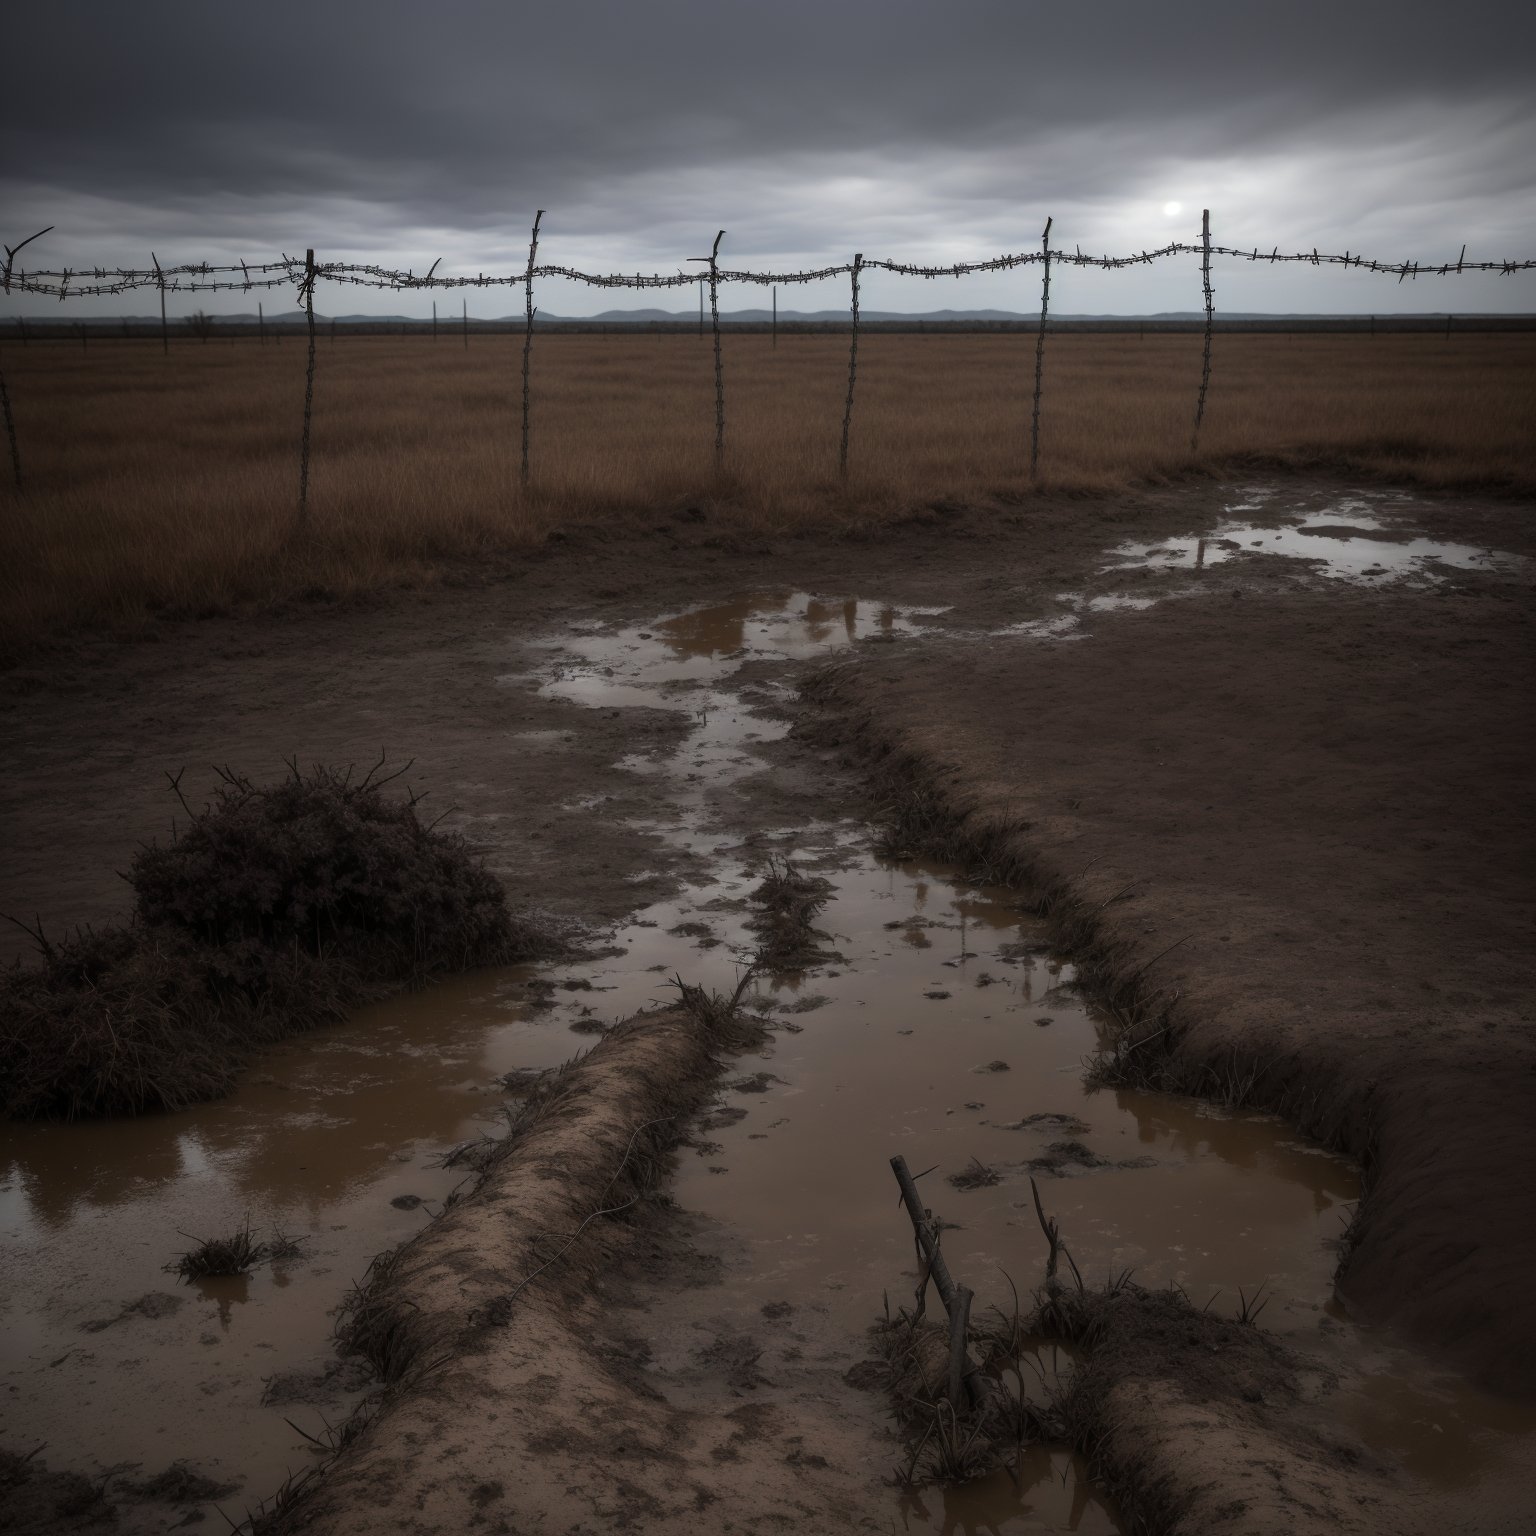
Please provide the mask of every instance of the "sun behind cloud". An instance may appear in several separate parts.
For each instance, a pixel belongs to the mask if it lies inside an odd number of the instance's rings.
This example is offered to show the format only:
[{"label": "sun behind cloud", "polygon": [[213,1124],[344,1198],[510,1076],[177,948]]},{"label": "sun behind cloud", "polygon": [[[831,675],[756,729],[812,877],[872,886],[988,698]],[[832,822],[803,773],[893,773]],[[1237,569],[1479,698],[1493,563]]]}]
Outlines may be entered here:
[{"label": "sun behind cloud", "polygon": [[1163,206],[1163,212],[1166,216],[1171,217],[1177,216],[1182,210],[1182,204],[1177,201],[1167,201]]}]

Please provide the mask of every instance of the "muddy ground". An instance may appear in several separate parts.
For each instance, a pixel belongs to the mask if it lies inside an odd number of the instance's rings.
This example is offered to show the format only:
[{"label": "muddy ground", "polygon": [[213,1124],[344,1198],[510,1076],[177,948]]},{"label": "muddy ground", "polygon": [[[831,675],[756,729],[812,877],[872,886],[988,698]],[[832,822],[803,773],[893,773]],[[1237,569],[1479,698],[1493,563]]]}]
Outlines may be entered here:
[{"label": "muddy ground", "polygon": [[[536,559],[441,590],[79,639],[38,652],[4,678],[2,910],[40,919],[46,931],[122,916],[127,889],[114,875],[140,840],[166,835],[174,806],[163,775],[185,767],[189,799],[210,785],[215,761],[262,776],[288,757],[333,763],[414,757],[411,777],[479,843],[513,899],[575,926],[619,919],[685,876],[690,856],[635,825],[667,819],[666,784],[615,768],[621,755],[682,739],[678,712],[637,708],[580,711],[514,681],[538,668],[537,638],[575,623],[632,624],[743,593],[781,589],[949,608],[917,635],[862,645],[820,685],[774,778],[741,793],[778,826],[855,809],[870,782],[929,789],[993,825],[998,851],[1047,886],[1062,879],[1097,908],[1095,942],[1123,977],[1152,961],[1177,1048],[1162,1069],[1194,1086],[1272,1106],[1365,1162],[1369,1189],[1342,1281],[1353,1314],[1398,1328],[1499,1389],[1529,1396],[1536,1341],[1523,1287],[1536,1253],[1528,1174],[1536,1149],[1536,1044],[1532,1044],[1530,568],[1430,567],[1434,581],[1353,586],[1252,545],[1199,572],[1103,568],[1107,548],[1201,532],[1230,514],[1233,488],[1202,485],[1020,509],[935,506],[896,528],[854,540],[744,540],[690,514],[625,534],[580,528]],[[1388,497],[1375,514],[1446,541],[1536,555],[1531,507],[1516,502]],[[1200,1441],[1219,1415],[1205,1386],[1183,1385],[1172,1346],[1159,1362],[1166,1449],[1160,1472],[1192,1488],[1208,1472]],[[1223,1529],[1295,1529],[1298,1515],[1233,1496]],[[658,1286],[706,1264],[675,1231],[651,1249]],[[1350,488],[1288,480],[1281,498],[1316,514]],[[820,1528],[855,1495],[825,1484],[793,1519]],[[1147,597],[1197,590],[1144,608],[1067,605],[1060,594]],[[741,1442],[785,1439],[779,1462],[800,1470],[791,1418],[773,1432],[743,1423]],[[1342,1453],[1315,1508],[1333,1519],[1348,1460]],[[844,1387],[807,1389],[830,1423]],[[1352,1528],[1389,1529],[1364,1505]],[[721,1414],[729,1412],[728,1360],[720,1366]],[[505,1486],[481,1501],[501,1518]],[[643,1529],[643,1498],[625,1513]]]}]

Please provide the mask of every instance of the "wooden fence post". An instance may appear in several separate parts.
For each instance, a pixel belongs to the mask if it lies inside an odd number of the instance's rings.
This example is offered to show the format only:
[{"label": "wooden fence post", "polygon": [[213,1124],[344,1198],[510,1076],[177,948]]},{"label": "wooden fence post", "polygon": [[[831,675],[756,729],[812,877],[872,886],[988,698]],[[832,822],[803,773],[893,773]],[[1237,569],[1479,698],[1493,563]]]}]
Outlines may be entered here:
[{"label": "wooden fence post", "polygon": [[848,383],[842,429],[839,459],[839,475],[846,481],[848,470],[849,442],[856,376],[859,323],[859,280],[862,263],[862,253],[855,253],[851,273],[851,323]]},{"label": "wooden fence post", "polygon": [[22,473],[18,442],[10,399],[2,368],[0,368],[0,406],[3,410],[4,422],[8,441],[15,488],[19,494],[22,490]]},{"label": "wooden fence post", "polygon": [[775,284],[772,288],[772,348],[776,351],[777,341],[777,312],[776,301],[777,289]]},{"label": "wooden fence post", "polygon": [[258,305],[258,331],[259,345],[264,346],[266,342],[266,338],[264,320],[264,309],[262,304],[259,300]]},{"label": "wooden fence post", "polygon": [[[715,471],[718,476],[723,470],[724,412],[723,372],[718,309],[718,251],[725,231],[720,229],[715,238],[709,257],[690,258],[691,261],[708,261],[708,278],[713,339],[716,410],[714,455]],[[701,279],[701,335],[703,287]]]},{"label": "wooden fence post", "polygon": [[462,319],[463,325],[463,340],[464,350],[468,351],[469,335],[469,331],[467,313],[467,295],[462,299],[463,305]]},{"label": "wooden fence post", "polygon": [[1041,307],[1037,338],[1031,432],[1030,476],[1033,481],[1037,477],[1040,427],[1040,410],[1043,376],[1043,361],[1048,309],[1050,273],[1050,250],[1049,241],[1053,218],[1049,216],[1042,237],[1042,256],[1043,278]]},{"label": "wooden fence post", "polygon": [[[929,1278],[934,1283],[950,1320],[952,1357],[957,1313],[968,1314],[970,1293],[953,1280],[938,1240],[937,1224],[923,1205],[914,1179],[902,1155],[890,1158],[890,1165],[896,1177],[904,1204],[913,1226],[924,1268],[921,1276],[924,1295]],[[981,1407],[993,1391],[993,1383],[969,1357],[962,1326],[959,1348],[961,1389],[974,1407]],[[920,1304],[916,1316],[923,1316]]]},{"label": "wooden fence post", "polygon": [[965,1386],[968,1325],[973,1294],[969,1288],[961,1285],[956,1288],[956,1303],[949,1313],[949,1360],[947,1393],[950,1403],[959,1412],[965,1407],[968,1395]]},{"label": "wooden fence post", "polygon": [[533,274],[543,210],[539,209],[533,224],[525,282],[525,332],[522,367],[521,483],[526,490],[530,477],[530,373],[531,347],[535,309],[533,303]]},{"label": "wooden fence post", "polygon": [[1201,379],[1197,401],[1197,408],[1190,446],[1191,455],[1197,451],[1210,378],[1213,319],[1213,292],[1210,279],[1210,256],[1211,248],[1209,209],[1202,213],[1202,276],[1205,312],[1205,321]]},{"label": "wooden fence post", "polygon": [[168,332],[166,315],[165,284],[164,276],[154,252],[152,252],[152,261],[154,265],[159,290],[160,316],[163,355],[168,357]]},{"label": "wooden fence post", "polygon": [[[22,490],[22,473],[18,442],[10,399],[2,370],[0,370],[0,411],[2,409],[12,465],[15,488],[19,494]],[[6,295],[10,294],[14,257],[25,245],[51,231],[54,227],[50,226],[23,241],[15,247],[4,246],[5,256],[0,285]],[[27,333],[24,320],[18,319],[23,345],[27,345]]]},{"label": "wooden fence post", "polygon": [[308,354],[301,449],[301,473],[298,516],[300,528],[306,524],[307,508],[313,391],[316,357],[314,307],[314,291],[316,272],[313,248],[306,251],[303,287],[308,335]]}]

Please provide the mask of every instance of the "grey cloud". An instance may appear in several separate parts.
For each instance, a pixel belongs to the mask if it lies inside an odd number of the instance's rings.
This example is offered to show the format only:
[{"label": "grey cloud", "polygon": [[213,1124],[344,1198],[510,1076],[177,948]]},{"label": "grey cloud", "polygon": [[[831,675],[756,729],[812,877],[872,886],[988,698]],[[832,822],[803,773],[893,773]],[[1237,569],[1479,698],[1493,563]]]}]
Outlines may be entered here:
[{"label": "grey cloud", "polygon": [[1536,142],[1527,70],[1536,28],[1529,10],[1474,2],[1456,10],[1410,0],[1390,10],[1304,0],[1285,6],[1102,2],[1074,7],[1007,0],[785,0],[772,4],[593,0],[555,12],[523,4],[268,5],[257,10],[151,1],[132,8],[28,8],[6,28],[17,71],[0,106],[7,156],[6,225],[58,223],[51,260],[135,259],[140,247],[182,244],[188,255],[254,254],[321,241],[388,259],[447,258],[474,268],[520,261],[532,208],[547,207],[551,259],[669,270],[715,227],[728,227],[735,259],[842,260],[855,243],[919,257],[963,239],[971,256],[1026,244],[1046,210],[1076,239],[1151,245],[1164,231],[1144,206],[1224,194],[1227,227],[1265,238],[1392,240],[1415,256],[1447,218],[1485,238],[1536,241],[1528,204]]}]

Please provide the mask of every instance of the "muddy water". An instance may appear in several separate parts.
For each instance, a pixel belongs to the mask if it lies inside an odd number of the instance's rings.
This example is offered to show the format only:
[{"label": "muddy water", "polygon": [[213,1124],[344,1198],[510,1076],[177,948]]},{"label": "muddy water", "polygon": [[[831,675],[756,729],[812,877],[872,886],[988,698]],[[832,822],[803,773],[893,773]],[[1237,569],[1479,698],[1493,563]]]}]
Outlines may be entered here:
[{"label": "muddy water", "polygon": [[[947,1221],[950,1262],[986,1305],[1034,1283],[1043,1247],[1028,1200],[1031,1171],[1089,1278],[1132,1266],[1145,1284],[1177,1283],[1223,1312],[1264,1285],[1267,1325],[1367,1360],[1373,1371],[1338,1411],[1372,1444],[1412,1466],[1431,1494],[1506,1475],[1526,1424],[1350,1327],[1331,1302],[1332,1253],[1357,1185],[1347,1165],[1295,1141],[1280,1123],[1149,1095],[1084,1092],[1080,1064],[1097,1039],[1070,966],[1055,960],[1007,892],[964,886],[950,870],[874,857],[866,829],[847,819],[777,827],[750,796],[754,785],[797,770],[772,751],[788,727],[772,706],[788,692],[777,662],[897,640],[934,620],[933,613],[779,591],[609,634],[578,626],[551,640],[534,675],[504,680],[588,707],[661,706],[687,712],[692,730],[680,749],[623,763],[663,782],[668,811],[649,829],[694,872],[674,898],[645,909],[612,936],[616,957],[593,965],[486,972],[381,1006],[270,1051],[232,1098],[175,1115],[98,1125],[5,1127],[0,1133],[0,1323],[4,1331],[0,1442],[23,1451],[44,1442],[49,1466],[99,1473],[118,1465],[153,1474],[178,1457],[243,1487],[224,1508],[256,1503],[312,1454],[304,1437],[342,1419],[362,1386],[327,1349],[334,1307],[374,1254],[412,1235],[459,1179],[440,1154],[498,1121],[497,1074],[563,1061],[603,1023],[669,997],[668,976],[729,987],[753,949],[748,899],[768,848],[787,848],[834,886],[822,923],[833,958],[804,975],[763,981],[756,999],[781,1025],[761,1060],[744,1059],[676,1184],[679,1203],[714,1224],[727,1269],[703,1316],[656,1333],[652,1365],[661,1390],[712,1337],[751,1336],[763,1350],[764,1374],[791,1383],[803,1359],[856,1361],[883,1290],[898,1299],[911,1280],[911,1238],[896,1207],[887,1159],[902,1151]],[[1067,1455],[1036,1451],[1018,1473],[948,1493],[882,1494],[890,1530],[1116,1531],[1116,1517]],[[247,1219],[302,1239],[301,1256],[239,1280],[181,1286],[161,1267],[188,1243]],[[977,1159],[998,1182],[966,1191],[944,1182]],[[849,1413],[879,1414],[879,1405],[850,1390]]]},{"label": "muddy water", "polygon": [[[1099,612],[1148,608],[1161,601],[1201,596],[1208,589],[1202,578],[1212,571],[1260,556],[1279,557],[1287,563],[1279,568],[1292,580],[1340,583],[1358,588],[1431,588],[1443,580],[1448,569],[1519,573],[1530,566],[1526,558],[1490,548],[1432,539],[1406,531],[1420,503],[1408,493],[1367,489],[1349,495],[1299,494],[1294,487],[1251,485],[1237,489],[1215,528],[1153,543],[1127,542],[1110,549],[1088,590],[1053,594],[1057,612],[1004,626],[998,633],[1050,640],[1081,640],[1089,633],[1084,621]],[[1128,577],[1141,581],[1149,575],[1160,579],[1155,592],[1114,590]]]}]

